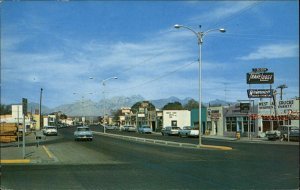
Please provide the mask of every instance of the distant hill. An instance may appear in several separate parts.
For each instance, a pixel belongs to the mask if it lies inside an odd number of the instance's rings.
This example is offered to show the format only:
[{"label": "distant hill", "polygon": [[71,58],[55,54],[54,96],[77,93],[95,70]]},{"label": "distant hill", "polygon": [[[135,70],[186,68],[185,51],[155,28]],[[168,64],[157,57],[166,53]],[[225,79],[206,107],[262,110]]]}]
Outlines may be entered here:
[{"label": "distant hill", "polygon": [[145,99],[141,96],[137,95],[128,97],[123,96],[119,96],[115,97],[109,99],[101,100],[98,102],[94,102],[90,100],[86,100],[82,102],[81,101],[73,103],[74,104],[68,104],[62,105],[52,109],[52,111],[61,111],[67,115],[70,116],[82,116],[80,115],[89,116],[96,116],[103,115],[109,113],[111,113],[111,111],[119,109],[123,107],[130,107],[137,102],[142,101]]},{"label": "distant hill", "polygon": [[207,106],[211,105],[209,106],[226,106],[234,104],[234,102],[228,102],[221,100],[217,99],[212,101],[210,101],[207,105]]},{"label": "distant hill", "polygon": [[160,109],[164,107],[166,104],[175,102],[179,102],[183,105],[187,104],[188,101],[192,99],[193,98],[186,98],[182,100],[176,97],[172,96],[166,99],[164,99],[152,100],[150,101],[155,107]]},{"label": "distant hill", "polygon": [[[145,100],[142,96],[138,95],[128,97],[122,96],[118,96],[103,100],[101,100],[98,102],[94,102],[91,100],[78,101],[70,104],[65,104],[51,109],[45,106],[42,106],[42,110],[43,114],[48,114],[54,112],[60,111],[64,113],[69,116],[97,116],[106,114],[123,107],[131,107],[137,102],[143,101]],[[156,108],[160,109],[164,106],[169,103],[176,102],[180,102],[183,106],[189,102],[192,98],[179,99],[179,98],[172,96],[166,99],[150,100],[150,101]],[[217,99],[203,104],[206,106],[210,105],[213,106],[222,106],[226,105],[233,104],[232,102],[228,102],[221,100]],[[28,111],[32,111],[34,113],[35,109],[39,109],[39,103],[28,103]]]},{"label": "distant hill", "polygon": [[[39,103],[31,102],[29,102],[27,106],[27,111],[30,112],[35,113],[35,110],[39,110],[40,108],[40,107]],[[42,114],[47,114],[51,112],[51,109],[46,106],[45,107],[42,103]]]}]

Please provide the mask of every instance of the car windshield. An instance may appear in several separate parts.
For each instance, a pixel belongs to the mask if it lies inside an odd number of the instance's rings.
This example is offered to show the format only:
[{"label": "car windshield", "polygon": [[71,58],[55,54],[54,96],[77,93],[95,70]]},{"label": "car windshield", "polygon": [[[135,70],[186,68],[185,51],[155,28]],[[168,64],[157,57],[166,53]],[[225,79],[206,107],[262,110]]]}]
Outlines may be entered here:
[{"label": "car windshield", "polygon": [[174,130],[181,129],[178,127],[172,127],[172,129],[176,129]]},{"label": "car windshield", "polygon": [[46,129],[56,129],[56,127],[46,127]]},{"label": "car windshield", "polygon": [[91,129],[87,128],[78,128],[78,131],[89,131]]}]

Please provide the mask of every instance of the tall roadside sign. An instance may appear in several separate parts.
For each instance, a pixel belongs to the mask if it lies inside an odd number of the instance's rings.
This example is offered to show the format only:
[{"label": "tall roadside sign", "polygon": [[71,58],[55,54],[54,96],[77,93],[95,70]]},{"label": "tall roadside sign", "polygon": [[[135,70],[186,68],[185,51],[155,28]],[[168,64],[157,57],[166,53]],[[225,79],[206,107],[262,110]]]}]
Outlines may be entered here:
[{"label": "tall roadside sign", "polygon": [[249,83],[249,88],[251,88],[250,85],[253,84],[270,84],[270,88],[268,89],[249,89],[247,90],[248,98],[272,98],[274,93],[274,91],[271,86],[274,82],[274,73],[272,72],[266,72],[269,70],[266,68],[254,68],[253,67],[252,72],[246,74],[246,81],[248,85]]},{"label": "tall roadside sign", "polygon": [[[273,95],[277,92],[276,91],[272,89],[272,85],[274,82],[274,74],[273,72],[269,72],[267,68],[254,68],[251,70],[253,71],[246,74],[246,81],[248,85],[249,83],[249,88],[247,91],[249,101],[251,101],[251,98],[261,98],[259,99],[266,98],[270,98],[270,105],[271,103],[272,98],[274,102],[275,105],[276,103],[276,99],[275,101],[276,95],[275,96]],[[268,89],[251,89],[251,84],[270,84],[270,88]],[[273,130],[273,122],[271,125],[271,130]],[[275,111],[275,117],[276,115],[276,108]],[[271,110],[270,108],[270,112],[271,114]]]}]

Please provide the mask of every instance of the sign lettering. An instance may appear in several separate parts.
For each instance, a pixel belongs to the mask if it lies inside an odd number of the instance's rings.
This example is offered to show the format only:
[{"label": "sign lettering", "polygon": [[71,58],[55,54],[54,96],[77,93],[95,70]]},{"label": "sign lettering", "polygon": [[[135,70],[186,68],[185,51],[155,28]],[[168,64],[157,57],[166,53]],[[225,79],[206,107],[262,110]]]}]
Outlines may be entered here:
[{"label": "sign lettering", "polygon": [[273,84],[274,82],[274,73],[247,73],[247,84]]}]

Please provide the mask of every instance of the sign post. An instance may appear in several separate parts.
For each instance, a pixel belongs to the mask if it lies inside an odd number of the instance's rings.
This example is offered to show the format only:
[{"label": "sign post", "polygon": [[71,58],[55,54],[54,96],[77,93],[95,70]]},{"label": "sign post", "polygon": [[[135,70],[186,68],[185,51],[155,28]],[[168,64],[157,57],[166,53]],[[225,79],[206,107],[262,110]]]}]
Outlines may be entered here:
[{"label": "sign post", "polygon": [[23,152],[22,150],[23,154],[23,159],[25,159],[25,128],[26,130],[25,121],[25,117],[27,114],[27,100],[26,98],[22,98],[22,103],[23,119],[23,139],[22,137],[23,145]]},{"label": "sign post", "polygon": [[[246,81],[248,85],[249,83],[249,88],[247,91],[249,102],[251,102],[251,98],[270,98],[270,106],[271,104],[271,100],[273,97],[274,105],[276,104],[274,97],[275,99],[276,97],[276,95],[274,95],[276,91],[272,89],[272,86],[271,86],[274,82],[274,73],[272,72],[268,72],[268,68],[254,68],[251,70],[253,71],[246,74]],[[252,84],[270,84],[270,89],[251,89],[250,85]],[[271,126],[272,131],[273,129],[273,122],[271,122],[270,124]],[[275,117],[276,115],[276,105],[275,107]]]}]

